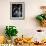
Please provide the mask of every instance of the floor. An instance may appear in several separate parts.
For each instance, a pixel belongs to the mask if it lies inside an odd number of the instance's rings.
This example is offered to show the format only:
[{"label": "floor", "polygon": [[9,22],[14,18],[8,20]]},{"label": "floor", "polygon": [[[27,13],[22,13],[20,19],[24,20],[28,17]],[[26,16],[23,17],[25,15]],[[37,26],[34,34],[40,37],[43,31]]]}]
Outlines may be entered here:
[{"label": "floor", "polygon": [[46,44],[42,45],[38,45],[28,44],[25,44],[21,45],[14,45],[17,46],[46,46]]}]

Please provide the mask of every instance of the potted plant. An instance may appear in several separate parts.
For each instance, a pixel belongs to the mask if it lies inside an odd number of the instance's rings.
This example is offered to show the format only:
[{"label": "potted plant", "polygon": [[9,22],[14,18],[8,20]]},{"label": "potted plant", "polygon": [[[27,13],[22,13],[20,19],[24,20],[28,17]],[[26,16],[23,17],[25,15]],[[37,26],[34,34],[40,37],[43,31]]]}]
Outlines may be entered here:
[{"label": "potted plant", "polygon": [[42,14],[36,16],[36,19],[39,20],[39,21],[41,25],[41,26],[46,27],[46,6],[41,6],[40,9],[42,10]]},{"label": "potted plant", "polygon": [[35,17],[37,18],[35,19],[39,20],[39,21],[41,25],[41,26],[46,27],[46,14],[42,14]]},{"label": "potted plant", "polygon": [[17,36],[18,31],[17,30],[15,26],[6,26],[5,31],[6,36],[7,36],[10,41],[7,42],[10,42],[12,37],[13,36]]}]

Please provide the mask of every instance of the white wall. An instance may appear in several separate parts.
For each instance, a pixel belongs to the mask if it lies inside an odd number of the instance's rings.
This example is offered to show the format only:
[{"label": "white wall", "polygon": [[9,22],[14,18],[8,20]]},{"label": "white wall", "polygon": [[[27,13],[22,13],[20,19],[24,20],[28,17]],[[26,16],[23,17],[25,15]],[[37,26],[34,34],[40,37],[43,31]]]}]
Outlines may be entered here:
[{"label": "white wall", "polygon": [[[31,36],[31,33],[32,31],[35,32],[36,31],[36,29],[42,29],[42,27],[40,27],[36,21],[35,17],[37,14],[40,14],[42,12],[40,11],[40,6],[42,6],[42,5],[46,5],[46,0],[0,0],[0,32],[1,34],[4,32],[4,29],[6,25],[15,25],[17,28],[19,32],[18,35],[21,36],[21,34],[25,35],[25,36]],[[10,2],[25,2],[25,20],[10,20]],[[45,31],[46,29],[43,28]],[[1,32],[2,32],[2,33]]]}]

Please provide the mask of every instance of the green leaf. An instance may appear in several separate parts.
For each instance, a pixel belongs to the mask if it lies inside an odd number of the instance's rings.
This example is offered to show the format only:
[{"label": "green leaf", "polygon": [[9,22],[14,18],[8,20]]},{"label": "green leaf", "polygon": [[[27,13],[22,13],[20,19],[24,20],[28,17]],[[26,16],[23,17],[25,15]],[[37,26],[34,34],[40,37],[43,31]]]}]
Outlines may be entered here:
[{"label": "green leaf", "polygon": [[[16,36],[18,32],[15,26],[6,26],[6,33],[5,31],[6,36],[10,37],[15,36]],[[15,28],[15,29],[14,30],[14,28]]]},{"label": "green leaf", "polygon": [[44,18],[40,15],[39,15],[35,18],[40,21],[44,20]]},{"label": "green leaf", "polygon": [[44,16],[45,18],[46,20],[46,15]]}]

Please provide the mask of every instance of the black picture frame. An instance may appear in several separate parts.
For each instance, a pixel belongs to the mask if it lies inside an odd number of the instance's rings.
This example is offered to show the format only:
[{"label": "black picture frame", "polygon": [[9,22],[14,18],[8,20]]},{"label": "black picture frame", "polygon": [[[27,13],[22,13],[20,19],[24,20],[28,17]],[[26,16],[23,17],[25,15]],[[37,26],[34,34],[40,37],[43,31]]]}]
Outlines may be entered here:
[{"label": "black picture frame", "polygon": [[10,19],[15,20],[15,19],[19,20],[23,20],[25,17],[25,3],[23,2],[10,2]]}]

